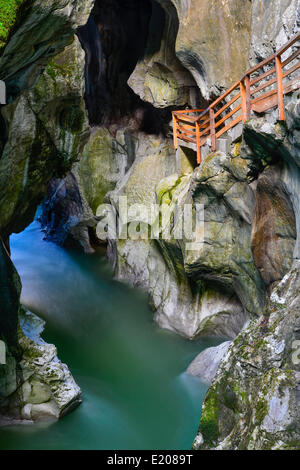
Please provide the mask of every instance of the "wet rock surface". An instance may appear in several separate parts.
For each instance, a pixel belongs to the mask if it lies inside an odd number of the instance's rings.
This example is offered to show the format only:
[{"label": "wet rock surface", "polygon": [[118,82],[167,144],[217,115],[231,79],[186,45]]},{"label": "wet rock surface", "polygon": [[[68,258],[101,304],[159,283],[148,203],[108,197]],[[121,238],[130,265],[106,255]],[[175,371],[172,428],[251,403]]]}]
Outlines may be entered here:
[{"label": "wet rock surface", "polygon": [[76,38],[68,48],[49,63],[46,69],[32,90],[22,92],[17,99],[3,108],[2,113],[7,124],[8,133],[0,161],[0,225],[3,236],[16,232],[22,231],[33,219],[38,204],[42,202],[47,190],[47,186],[53,176],[60,177],[67,173],[78,158],[89,135],[89,130],[82,96],[84,88],[84,55]]},{"label": "wet rock surface", "polygon": [[[217,0],[151,0],[43,1],[36,0],[26,7],[26,16],[17,18],[0,60],[0,78],[6,81],[9,103],[1,108],[0,179],[0,235],[1,306],[0,337],[8,344],[7,368],[1,370],[2,410],[15,419],[35,420],[60,417],[80,402],[80,392],[66,368],[56,357],[55,348],[27,335],[40,327],[32,324],[25,333],[17,334],[20,283],[9,257],[8,238],[11,233],[22,231],[33,219],[36,210],[48,191],[41,214],[46,237],[60,244],[75,243],[87,252],[92,252],[91,236],[101,232],[94,227],[103,216],[103,204],[109,204],[121,223],[117,198],[126,196],[128,205],[166,205],[170,210],[189,204],[194,212],[198,204],[203,204],[205,225],[204,242],[198,249],[188,250],[189,238],[176,238],[177,222],[173,219],[160,229],[154,241],[141,237],[117,240],[100,235],[100,242],[108,243],[108,254],[115,268],[116,277],[148,292],[155,320],[161,326],[191,339],[206,335],[232,338],[232,342],[225,356],[228,345],[204,352],[189,369],[208,382],[216,375],[206,398],[195,448],[242,449],[268,449],[299,448],[298,365],[294,347],[299,335],[300,181],[299,92],[285,97],[286,125],[278,122],[274,109],[264,115],[253,115],[244,127],[242,141],[235,142],[227,153],[218,152],[209,155],[198,169],[194,154],[181,149],[175,157],[169,124],[173,107],[201,107],[241,77],[247,68],[268,56],[290,39],[299,27],[299,1],[279,0],[267,6],[261,1]],[[132,223],[142,231],[151,224],[136,207],[124,225]],[[224,351],[224,356],[216,374],[217,364]]]},{"label": "wet rock surface", "polygon": [[299,263],[297,260],[291,270],[272,292],[267,315],[254,322],[235,339],[220,367],[204,402],[202,417],[199,429],[200,434],[194,443],[195,448],[240,449],[299,449],[299,365],[296,340],[299,329]]},{"label": "wet rock surface", "polygon": [[[297,195],[299,176],[297,144],[298,111],[295,102],[298,98],[298,94],[294,94],[287,105],[287,109],[292,109],[296,113],[287,122],[287,127],[282,129],[278,124],[267,124],[262,120],[249,122],[244,131],[247,153],[253,159],[263,158],[265,167],[258,179],[255,223],[253,227],[253,238],[254,258],[266,283],[272,285],[269,299],[263,314],[235,339],[219,369],[203,405],[203,411],[198,435],[194,444],[194,448],[241,449],[299,449],[299,398],[298,394],[299,374],[298,347],[299,291],[298,230],[296,241],[295,219],[298,224],[299,202]],[[264,208],[263,213],[256,213],[261,211],[261,203]],[[283,279],[276,283],[276,277]],[[259,246],[257,241],[260,236]]]},{"label": "wet rock surface", "polygon": [[63,416],[81,403],[81,392],[66,365],[58,359],[55,346],[47,343],[41,339],[40,335],[44,328],[45,322],[23,308],[20,313],[20,327],[18,335],[18,339],[22,352],[21,358],[18,362],[8,351],[5,365],[0,365],[0,426],[10,424],[48,420],[55,420]]},{"label": "wet rock surface", "polygon": [[[84,104],[84,53],[74,35],[76,28],[87,21],[93,2],[88,0],[79,5],[76,1],[58,1],[52,2],[25,2],[16,14],[11,31],[8,35],[4,50],[1,43],[0,78],[6,85],[6,105],[1,107],[0,132],[0,223],[1,245],[0,261],[1,277],[0,286],[1,306],[0,339],[5,341],[7,356],[7,366],[1,366],[1,415],[37,420],[42,415],[59,417],[79,392],[74,383],[75,394],[57,404],[54,400],[49,408],[47,398],[48,385],[39,385],[34,378],[33,389],[40,388],[41,396],[39,403],[31,400],[30,384],[26,384],[27,399],[19,398],[20,386],[28,380],[22,376],[21,360],[25,358],[25,351],[30,352],[31,345],[18,331],[19,300],[21,288],[19,278],[10,259],[8,238],[11,233],[22,231],[33,220],[37,207],[42,201],[46,194],[49,181],[54,177],[61,178],[67,174],[80,154],[89,133]],[[36,358],[47,353],[47,346],[35,349]],[[24,417],[21,412],[21,405],[28,405]],[[67,379],[68,371],[60,372]]]}]

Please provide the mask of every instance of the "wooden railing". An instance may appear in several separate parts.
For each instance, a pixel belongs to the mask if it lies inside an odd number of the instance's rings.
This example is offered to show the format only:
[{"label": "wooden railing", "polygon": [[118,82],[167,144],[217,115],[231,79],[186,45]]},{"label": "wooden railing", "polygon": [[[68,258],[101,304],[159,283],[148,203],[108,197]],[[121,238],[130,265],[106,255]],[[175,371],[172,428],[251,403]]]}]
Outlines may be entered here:
[{"label": "wooden railing", "polygon": [[210,142],[211,150],[215,152],[217,139],[241,122],[244,123],[250,119],[252,111],[260,113],[277,106],[279,111],[279,120],[285,120],[284,101],[284,95],[300,87],[300,75],[299,71],[300,65],[299,57],[300,51],[300,43],[296,44],[300,39],[300,32],[277,52],[257,65],[248,70],[243,77],[218,98],[206,109],[174,111],[173,116],[174,147],[178,148],[178,139],[186,142],[196,144],[197,150],[197,163],[201,164],[201,147]]}]

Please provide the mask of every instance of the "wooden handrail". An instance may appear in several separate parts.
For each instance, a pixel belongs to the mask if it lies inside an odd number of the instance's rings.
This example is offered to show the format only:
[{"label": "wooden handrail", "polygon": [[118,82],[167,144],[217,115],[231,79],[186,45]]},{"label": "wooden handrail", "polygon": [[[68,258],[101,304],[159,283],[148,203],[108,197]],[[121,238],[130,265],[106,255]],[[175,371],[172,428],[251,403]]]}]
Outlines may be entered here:
[{"label": "wooden handrail", "polygon": [[[173,112],[174,146],[178,149],[178,140],[195,143],[197,150],[197,163],[201,164],[201,148],[210,138],[212,151],[216,150],[216,140],[226,132],[241,122],[245,123],[251,116],[251,111],[262,112],[277,106],[279,111],[279,120],[285,120],[283,96],[293,90],[300,88],[300,73],[296,80],[292,79],[290,85],[283,80],[288,78],[300,68],[300,62],[283,71],[285,67],[297,59],[300,54],[299,44],[296,51],[293,50],[291,55],[284,60],[280,57],[300,40],[300,33],[298,33],[278,51],[248,70],[244,75],[219,97],[206,109],[182,110]],[[275,63],[272,68],[251,79],[251,75],[274,61]],[[260,85],[256,84],[269,77],[271,78]],[[262,91],[273,86],[276,87],[268,91]],[[232,93],[236,94],[225,101]],[[231,106],[238,101],[234,108]],[[254,98],[251,96],[260,94]],[[226,123],[230,118],[231,122]],[[275,74],[275,78],[271,77]]]},{"label": "wooden handrail", "polygon": [[188,109],[176,111],[173,112],[177,114],[192,113],[201,112],[205,110],[203,108],[201,109]]}]

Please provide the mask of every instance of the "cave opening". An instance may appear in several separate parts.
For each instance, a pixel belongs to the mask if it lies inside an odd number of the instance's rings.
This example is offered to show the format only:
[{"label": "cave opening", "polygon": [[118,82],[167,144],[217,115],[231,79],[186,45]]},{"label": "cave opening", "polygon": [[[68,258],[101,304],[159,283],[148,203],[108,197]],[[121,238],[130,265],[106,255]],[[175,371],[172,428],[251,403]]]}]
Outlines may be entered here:
[{"label": "cave opening", "polygon": [[[150,134],[167,134],[172,111],[175,107],[167,104],[163,107],[157,107],[142,98],[129,86],[128,81],[138,64],[146,58],[153,57],[161,48],[169,12],[156,0],[96,0],[95,4],[87,24],[78,29],[77,34],[86,55],[85,77],[86,85],[85,100],[91,127],[104,125],[112,130],[114,126],[129,126]],[[193,89],[194,95],[192,99],[195,103],[201,101],[201,97],[195,95],[200,93],[189,71],[185,70]],[[175,7],[172,4],[173,10],[171,16],[172,26],[177,32],[179,23]],[[191,107],[191,102],[184,102],[180,107]],[[170,53],[175,56],[175,40]]]}]

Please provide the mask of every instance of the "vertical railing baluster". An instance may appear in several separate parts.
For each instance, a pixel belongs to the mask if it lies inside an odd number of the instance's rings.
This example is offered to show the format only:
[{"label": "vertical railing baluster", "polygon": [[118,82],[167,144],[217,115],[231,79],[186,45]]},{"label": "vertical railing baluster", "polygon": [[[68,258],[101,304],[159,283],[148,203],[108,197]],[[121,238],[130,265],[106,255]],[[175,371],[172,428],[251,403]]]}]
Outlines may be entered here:
[{"label": "vertical railing baluster", "polygon": [[210,107],[209,111],[210,125],[211,143],[212,152],[215,152],[216,150],[216,138],[215,119],[215,114],[214,109]]},{"label": "vertical railing baluster", "polygon": [[249,120],[251,117],[251,98],[250,81],[250,77],[251,76],[247,75],[245,77],[245,82],[246,100],[246,104],[245,108],[246,114],[246,120]]},{"label": "vertical railing baluster", "polygon": [[283,77],[282,66],[281,57],[277,55],[275,59],[276,63],[276,67],[277,87],[278,104],[279,114],[279,120],[284,121],[285,119],[284,105],[283,96]]},{"label": "vertical railing baluster", "polygon": [[178,146],[178,142],[177,129],[177,119],[174,112],[172,113],[173,119],[173,135],[174,143],[174,147],[177,151]]},{"label": "vertical railing baluster", "polygon": [[249,75],[246,75],[240,82],[241,105],[242,113],[242,122],[244,123],[251,118],[251,104],[250,83],[250,79]]},{"label": "vertical railing baluster", "polygon": [[201,152],[200,135],[200,125],[198,121],[196,121],[196,137],[197,155],[197,164],[200,165],[201,163],[202,158],[201,157]]},{"label": "vertical railing baluster", "polygon": [[242,121],[244,123],[245,123],[247,119],[246,114],[247,116],[246,101],[246,89],[245,84],[243,80],[241,80],[240,83],[240,87],[241,103]]}]

